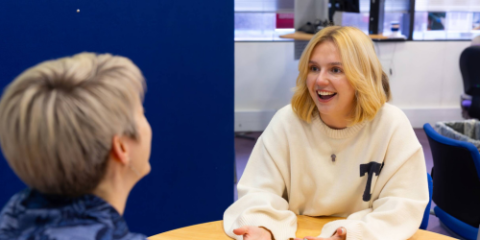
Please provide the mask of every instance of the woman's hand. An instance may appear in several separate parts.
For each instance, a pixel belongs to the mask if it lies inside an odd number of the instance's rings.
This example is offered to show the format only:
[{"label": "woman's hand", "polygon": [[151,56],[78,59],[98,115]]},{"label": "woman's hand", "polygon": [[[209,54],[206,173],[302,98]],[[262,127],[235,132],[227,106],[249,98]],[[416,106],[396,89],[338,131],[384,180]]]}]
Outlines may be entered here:
[{"label": "woman's hand", "polygon": [[305,240],[303,239],[311,240],[346,240],[346,229],[342,227],[341,227],[336,230],[336,232],[331,237],[327,238],[309,237],[305,237],[302,239],[298,238],[295,238],[295,240]]},{"label": "woman's hand", "polygon": [[253,226],[244,226],[233,230],[233,233],[237,235],[243,235],[243,239],[246,240],[270,240],[274,239],[271,234],[271,233],[266,230],[265,229]]}]

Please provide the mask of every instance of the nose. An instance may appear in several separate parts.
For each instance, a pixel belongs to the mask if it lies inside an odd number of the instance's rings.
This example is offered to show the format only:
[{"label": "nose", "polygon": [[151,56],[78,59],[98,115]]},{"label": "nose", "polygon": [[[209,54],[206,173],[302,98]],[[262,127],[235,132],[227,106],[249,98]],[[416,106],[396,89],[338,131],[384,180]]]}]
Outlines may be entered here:
[{"label": "nose", "polygon": [[327,72],[325,69],[322,69],[318,74],[317,76],[316,83],[319,86],[326,86],[330,84]]}]

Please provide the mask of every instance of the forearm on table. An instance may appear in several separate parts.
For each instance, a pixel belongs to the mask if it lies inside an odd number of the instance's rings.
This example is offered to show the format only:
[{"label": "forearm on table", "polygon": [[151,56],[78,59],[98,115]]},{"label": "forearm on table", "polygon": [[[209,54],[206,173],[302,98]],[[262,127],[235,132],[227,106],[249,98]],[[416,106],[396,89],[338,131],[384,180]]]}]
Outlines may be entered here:
[{"label": "forearm on table", "polygon": [[258,194],[258,193],[253,196],[246,195],[230,206],[224,213],[224,227],[226,234],[234,238],[238,237],[232,233],[234,229],[244,226],[263,226],[267,228],[272,232],[276,239],[287,239],[290,237],[294,237],[297,227],[297,222],[296,215],[292,212],[288,210],[288,202],[279,196],[272,194]]}]

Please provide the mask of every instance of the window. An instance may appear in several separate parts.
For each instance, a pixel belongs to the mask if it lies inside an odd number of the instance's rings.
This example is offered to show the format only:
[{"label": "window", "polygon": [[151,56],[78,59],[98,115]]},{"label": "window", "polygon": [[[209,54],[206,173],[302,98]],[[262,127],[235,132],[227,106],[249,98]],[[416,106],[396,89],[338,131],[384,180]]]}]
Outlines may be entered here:
[{"label": "window", "polygon": [[344,12],[342,18],[342,25],[345,26],[353,26],[358,28],[364,32],[366,34],[368,34],[369,25],[370,7],[370,0],[361,0],[359,1],[360,5],[360,13],[356,13]]},{"label": "window", "polygon": [[[455,40],[462,39],[469,40],[480,34],[480,0],[415,0],[415,11],[413,15],[413,40]],[[280,35],[294,32],[293,23],[295,1],[309,1],[307,0],[235,0],[235,41],[289,41],[291,40],[279,38]],[[392,23],[399,23],[402,35],[407,37],[410,33],[411,13],[410,0],[384,0],[383,35],[390,36]],[[355,26],[368,34],[370,18],[370,0],[360,0],[360,13],[343,12],[341,19],[344,26]]]},{"label": "window", "polygon": [[416,0],[415,11],[415,19],[413,37],[414,40],[443,40],[464,39],[469,40],[478,35],[480,35],[480,0]]},{"label": "window", "polygon": [[293,16],[294,0],[235,0],[234,4],[235,8],[235,18],[234,22],[235,26],[235,41],[290,41],[287,39],[282,39],[278,36],[288,33],[294,32],[293,25]]},{"label": "window", "polygon": [[[294,11],[295,0],[235,0],[234,4],[235,8],[235,41],[290,41],[292,40],[279,38],[280,35],[295,32],[293,25],[294,19],[293,15]],[[368,29],[370,5],[370,0],[360,0],[360,13],[343,13],[342,18],[342,25],[354,26],[359,28],[366,33],[368,33]],[[305,0],[296,0],[300,2]],[[316,19],[312,19],[314,22]]]},{"label": "window", "polygon": [[369,11],[365,12],[361,10],[361,12],[359,13],[351,13],[347,12],[343,13],[342,20],[342,25],[345,26],[353,26],[358,28],[364,32],[366,34],[368,34],[369,22],[369,18],[370,14]]},{"label": "window", "polygon": [[385,0],[384,16],[383,29],[383,35],[388,36],[392,34],[391,27],[392,23],[400,23],[400,31],[403,36],[408,37],[409,33],[410,23],[410,16],[409,12],[410,8],[410,0]]}]

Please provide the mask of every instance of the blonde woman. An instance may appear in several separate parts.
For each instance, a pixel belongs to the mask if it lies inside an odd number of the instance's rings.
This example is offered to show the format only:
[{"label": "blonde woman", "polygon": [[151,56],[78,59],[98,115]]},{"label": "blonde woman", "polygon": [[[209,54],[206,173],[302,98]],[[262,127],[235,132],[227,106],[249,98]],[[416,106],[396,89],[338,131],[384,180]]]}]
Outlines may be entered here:
[{"label": "blonde woman", "polygon": [[425,163],[422,149],[407,118],[401,110],[387,103],[390,96],[388,80],[375,53],[372,40],[357,28],[335,26],[326,28],[315,35],[306,48],[300,60],[296,89],[290,105],[279,110],[257,142],[238,186],[239,199],[227,209],[224,215],[224,229],[231,238],[249,240],[284,240],[295,237],[296,227],[296,215],[345,217],[346,220],[333,221],[324,226],[319,237],[305,236],[308,240],[333,239],[403,240],[412,236],[419,227],[429,198]]},{"label": "blonde woman", "polygon": [[107,54],[99,55],[88,53],[83,53],[74,56],[41,63],[23,72],[6,88],[0,101],[0,140],[2,151],[10,166],[17,175],[29,188],[13,196],[0,213],[0,239],[54,239],[59,240],[82,239],[86,240],[107,239],[130,240],[145,239],[144,235],[130,233],[122,216],[129,193],[136,183],[150,171],[149,160],[152,134],[150,126],[144,115],[142,104],[145,86],[144,79],[139,69],[127,58]]}]

